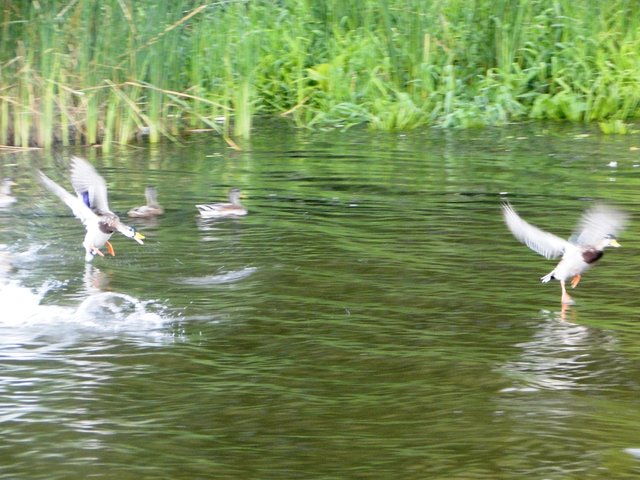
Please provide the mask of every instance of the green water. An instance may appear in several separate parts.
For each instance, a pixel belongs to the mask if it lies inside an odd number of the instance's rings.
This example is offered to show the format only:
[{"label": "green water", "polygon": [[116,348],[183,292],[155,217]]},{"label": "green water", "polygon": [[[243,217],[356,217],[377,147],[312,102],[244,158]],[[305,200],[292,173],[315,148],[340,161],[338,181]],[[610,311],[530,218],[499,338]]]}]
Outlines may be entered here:
[{"label": "green water", "polygon": [[[215,137],[195,137],[182,144],[133,149],[104,156],[94,150],[3,155],[0,176],[14,178],[17,203],[0,211],[1,260],[14,268],[0,277],[0,478],[13,479],[197,479],[364,478],[387,479],[573,479],[638,478],[640,439],[640,362],[638,224],[635,214],[640,179],[640,140],[635,136],[603,137],[593,131],[534,125],[495,130],[381,134],[362,131],[311,133],[265,124],[240,153],[229,149]],[[567,238],[583,210],[595,199],[607,201],[631,213],[630,226],[619,238],[623,248],[609,251],[572,294],[578,304],[562,312],[559,283],[539,284],[539,278],[555,266],[514,240],[500,217],[500,200],[507,197],[526,220]],[[144,186],[154,184],[167,214],[156,221],[130,220],[148,239],[143,247],[118,234],[111,238],[117,255],[85,267],[81,226],[64,205],[35,181],[38,167],[67,188],[68,157],[73,153],[88,157],[108,181],[111,208],[125,218],[127,209],[143,203]],[[242,188],[250,215],[240,219],[200,220],[194,204],[222,200],[231,186]]]}]

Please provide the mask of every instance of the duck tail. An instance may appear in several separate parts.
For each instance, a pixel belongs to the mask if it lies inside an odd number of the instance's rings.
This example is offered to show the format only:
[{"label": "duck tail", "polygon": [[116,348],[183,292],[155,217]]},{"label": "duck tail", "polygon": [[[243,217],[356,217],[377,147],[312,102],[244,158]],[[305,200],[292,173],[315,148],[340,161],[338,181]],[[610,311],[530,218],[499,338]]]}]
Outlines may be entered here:
[{"label": "duck tail", "polygon": [[555,270],[540,278],[542,283],[546,283],[555,278],[554,275]]}]

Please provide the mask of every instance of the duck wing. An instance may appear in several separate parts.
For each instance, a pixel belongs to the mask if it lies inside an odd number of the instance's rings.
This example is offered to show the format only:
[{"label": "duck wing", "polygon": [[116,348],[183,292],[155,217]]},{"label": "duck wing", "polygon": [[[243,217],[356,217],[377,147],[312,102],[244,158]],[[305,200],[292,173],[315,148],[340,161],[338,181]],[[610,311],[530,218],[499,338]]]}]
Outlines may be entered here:
[{"label": "duck wing", "polygon": [[106,183],[104,179],[89,162],[79,157],[71,157],[71,182],[78,196],[84,203],[88,207],[93,210],[97,210],[103,212],[110,212],[108,204]]},{"label": "duck wing", "polygon": [[565,240],[553,234],[544,231],[521,219],[509,203],[504,203],[502,206],[503,213],[506,224],[516,239],[528,246],[532,250],[548,259],[560,257],[564,252],[569,243]]},{"label": "duck wing", "polygon": [[72,195],[40,171],[39,170],[40,179],[43,184],[53,193],[57,195],[73,212],[76,217],[81,220],[86,227],[91,222],[97,222],[98,218],[96,214],[79,198]]},{"label": "duck wing", "polygon": [[603,204],[596,204],[584,213],[578,226],[571,239],[572,242],[578,245],[596,245],[609,235],[615,236],[624,229],[627,222],[628,216],[626,213]]}]

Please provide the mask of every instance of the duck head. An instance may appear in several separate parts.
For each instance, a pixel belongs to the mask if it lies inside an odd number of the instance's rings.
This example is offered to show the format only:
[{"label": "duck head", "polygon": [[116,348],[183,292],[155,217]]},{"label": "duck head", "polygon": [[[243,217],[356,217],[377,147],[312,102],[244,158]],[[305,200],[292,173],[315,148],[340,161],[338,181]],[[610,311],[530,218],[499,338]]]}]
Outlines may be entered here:
[{"label": "duck head", "polygon": [[142,233],[137,232],[135,228],[119,223],[116,227],[118,231],[127,237],[133,239],[140,244],[145,243],[142,241],[145,237]]},{"label": "duck head", "polygon": [[602,248],[609,247],[613,247],[618,248],[621,246],[614,235],[610,234],[604,237],[602,244]]}]

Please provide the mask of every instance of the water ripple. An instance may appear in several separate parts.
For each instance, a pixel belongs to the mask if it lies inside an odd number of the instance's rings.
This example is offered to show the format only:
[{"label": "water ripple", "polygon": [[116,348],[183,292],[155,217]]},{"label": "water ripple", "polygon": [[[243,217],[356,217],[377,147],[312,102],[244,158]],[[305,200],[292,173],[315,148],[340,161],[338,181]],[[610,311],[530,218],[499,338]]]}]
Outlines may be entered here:
[{"label": "water ripple", "polygon": [[220,273],[198,277],[188,277],[175,280],[182,284],[198,286],[217,285],[237,282],[250,276],[258,269],[254,267],[247,267],[239,270]]},{"label": "water ripple", "polygon": [[[0,341],[0,419],[2,427],[0,478],[288,478],[550,478],[637,478],[640,372],[637,281],[639,237],[633,219],[618,248],[586,275],[574,295],[578,305],[560,309],[558,283],[542,285],[538,279],[554,266],[513,239],[499,214],[503,191],[529,221],[566,238],[583,209],[595,199],[608,200],[634,212],[638,179],[633,136],[580,137],[558,125],[528,126],[462,131],[425,130],[414,134],[372,134],[368,129],[310,133],[284,125],[257,131],[239,153],[210,137],[183,145],[86,153],[108,179],[111,206],[124,212],[140,202],[145,187],[152,181],[167,212],[152,222],[131,221],[147,238],[143,247],[117,234],[111,239],[117,254],[85,265],[82,247],[83,227],[54,196],[44,195],[34,168],[58,171],[67,158],[36,151],[15,156],[16,203],[0,216]],[[194,205],[219,199],[234,185],[246,193],[247,218],[214,222],[200,220]]]}]

